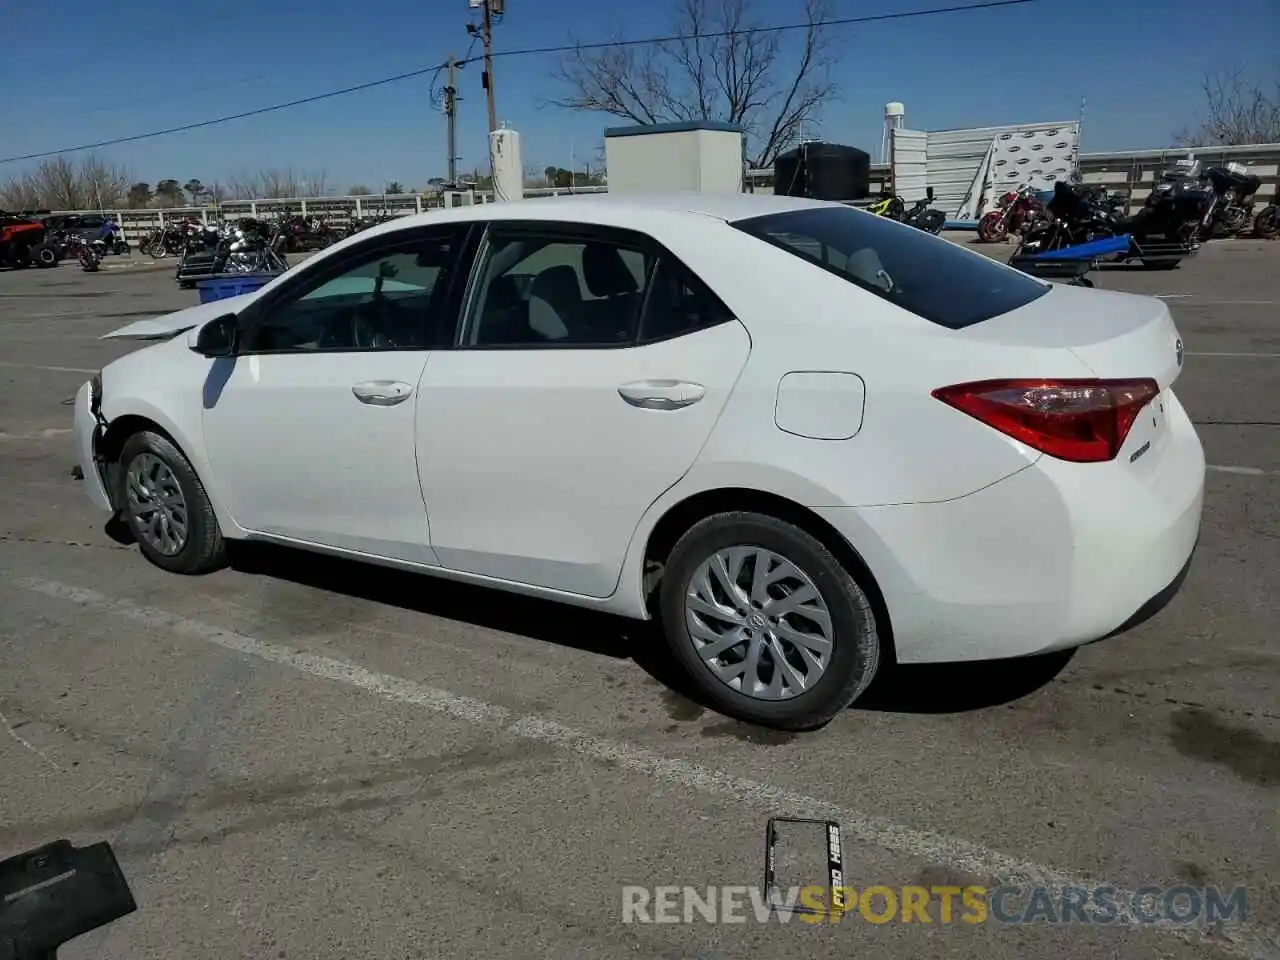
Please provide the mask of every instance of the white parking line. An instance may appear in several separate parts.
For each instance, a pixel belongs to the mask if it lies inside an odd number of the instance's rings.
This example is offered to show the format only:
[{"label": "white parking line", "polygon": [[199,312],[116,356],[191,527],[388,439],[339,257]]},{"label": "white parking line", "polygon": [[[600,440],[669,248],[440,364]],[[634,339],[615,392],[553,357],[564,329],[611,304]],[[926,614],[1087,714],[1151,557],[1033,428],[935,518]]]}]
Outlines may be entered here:
[{"label": "white parking line", "polygon": [[46,428],[41,430],[24,433],[10,433],[0,430],[0,441],[16,441],[46,439],[65,435],[74,432],[69,428]]},{"label": "white parking line", "polygon": [[0,367],[41,370],[47,371],[60,372],[92,374],[99,373],[98,369],[68,367],[40,365],[0,361]]},{"label": "white parking line", "polygon": [[1274,472],[1258,468],[1242,466],[1222,465],[1208,464],[1207,469],[1213,471],[1225,473],[1252,476],[1267,476]]},{"label": "white parking line", "polygon": [[[40,578],[15,578],[8,583],[46,596],[137,622],[150,628],[168,630],[315,677],[352,686],[391,701],[403,703],[491,727],[506,734],[549,745],[596,761],[608,761],[651,779],[662,780],[681,788],[730,799],[776,815],[790,814],[840,821],[847,839],[868,843],[923,861],[982,876],[1047,888],[1056,902],[1065,888],[1094,888],[1097,882],[1048,866],[1021,860],[978,844],[894,823],[830,802],[724,772],[689,761],[666,758],[650,750],[622,742],[605,739],[549,719],[520,715],[504,707],[386,674],[377,673],[348,662],[302,652],[161,610],[109,597],[98,592]],[[1152,928],[1183,940],[1218,947],[1221,951],[1252,960],[1271,950],[1275,934],[1243,924],[1210,933],[1164,921],[1144,924],[1124,907],[1115,924]],[[1133,893],[1116,889],[1115,903],[1133,903]]]},{"label": "white parking line", "polygon": [[1280,358],[1280,353],[1231,352],[1187,352],[1185,356],[1192,357],[1225,358],[1258,358],[1273,359]]},{"label": "white parking line", "polygon": [[1272,305],[1280,302],[1275,300],[1204,300],[1193,294],[1157,294],[1156,298],[1164,300],[1181,299],[1197,299],[1197,305]]}]

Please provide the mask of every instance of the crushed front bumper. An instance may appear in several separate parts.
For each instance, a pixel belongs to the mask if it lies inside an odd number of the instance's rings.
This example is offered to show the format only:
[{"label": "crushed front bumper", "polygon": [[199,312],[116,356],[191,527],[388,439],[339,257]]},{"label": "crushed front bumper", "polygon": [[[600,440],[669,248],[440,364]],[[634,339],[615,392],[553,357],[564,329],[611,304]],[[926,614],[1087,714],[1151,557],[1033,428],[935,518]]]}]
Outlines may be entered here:
[{"label": "crushed front bumper", "polygon": [[81,386],[75,397],[73,427],[76,459],[85,487],[86,493],[93,505],[103,512],[114,513],[114,508],[104,481],[102,466],[98,458],[98,451],[105,427],[94,407],[95,403],[93,381],[88,381]]}]

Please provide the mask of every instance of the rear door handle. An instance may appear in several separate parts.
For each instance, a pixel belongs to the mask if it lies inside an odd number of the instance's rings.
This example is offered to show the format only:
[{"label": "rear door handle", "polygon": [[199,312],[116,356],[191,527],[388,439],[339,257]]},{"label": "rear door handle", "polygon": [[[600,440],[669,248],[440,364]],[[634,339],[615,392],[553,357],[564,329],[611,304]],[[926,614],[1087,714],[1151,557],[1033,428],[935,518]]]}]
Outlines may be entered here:
[{"label": "rear door handle", "polygon": [[352,392],[359,401],[368,405],[383,406],[394,406],[408,399],[412,393],[413,389],[411,385],[403,382],[386,380],[376,380],[358,383],[352,386]]},{"label": "rear door handle", "polygon": [[689,406],[701,400],[706,394],[706,388],[701,384],[684,381],[665,379],[656,379],[631,382],[618,387],[618,393],[628,403],[638,408],[657,410],[674,410]]}]

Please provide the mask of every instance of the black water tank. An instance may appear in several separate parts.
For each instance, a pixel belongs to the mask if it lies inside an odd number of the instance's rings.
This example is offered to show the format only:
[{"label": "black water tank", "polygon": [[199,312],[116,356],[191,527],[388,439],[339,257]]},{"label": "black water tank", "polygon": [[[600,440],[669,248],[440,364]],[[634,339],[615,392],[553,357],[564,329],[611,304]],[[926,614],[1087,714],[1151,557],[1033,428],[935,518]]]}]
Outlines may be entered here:
[{"label": "black water tank", "polygon": [[829,201],[862,200],[870,195],[870,154],[856,148],[831,143],[809,142],[778,156],[774,168],[774,192],[779,195],[800,196]]}]

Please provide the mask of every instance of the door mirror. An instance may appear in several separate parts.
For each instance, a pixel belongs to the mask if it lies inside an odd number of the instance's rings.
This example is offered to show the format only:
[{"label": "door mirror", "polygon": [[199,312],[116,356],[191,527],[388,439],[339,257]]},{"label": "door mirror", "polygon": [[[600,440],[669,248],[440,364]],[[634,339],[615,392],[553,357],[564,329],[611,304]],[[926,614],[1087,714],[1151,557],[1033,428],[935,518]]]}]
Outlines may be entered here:
[{"label": "door mirror", "polygon": [[211,321],[203,326],[198,333],[193,350],[201,355],[212,358],[233,356],[237,346],[239,325],[235,314],[226,314]]},{"label": "door mirror", "polygon": [[930,186],[926,188],[926,198],[927,202],[931,204],[934,200],[934,188]]}]

